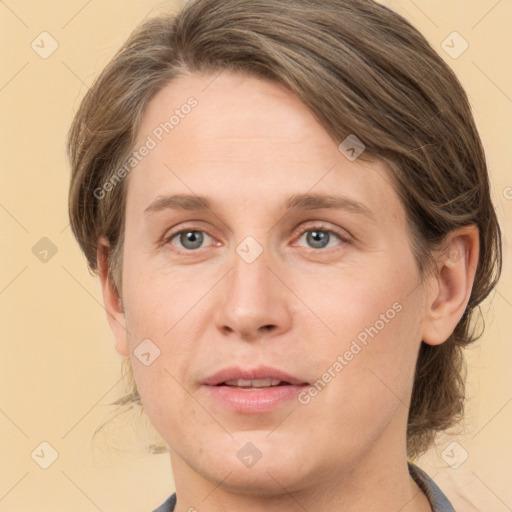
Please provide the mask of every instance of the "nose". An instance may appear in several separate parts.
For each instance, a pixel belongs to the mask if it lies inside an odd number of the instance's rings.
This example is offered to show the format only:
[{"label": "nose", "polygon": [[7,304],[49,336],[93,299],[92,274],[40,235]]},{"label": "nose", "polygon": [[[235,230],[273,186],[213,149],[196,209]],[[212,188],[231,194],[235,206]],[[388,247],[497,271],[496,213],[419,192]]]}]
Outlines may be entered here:
[{"label": "nose", "polygon": [[255,261],[249,263],[236,253],[234,257],[234,266],[223,281],[223,285],[219,291],[220,298],[215,317],[216,326],[224,335],[235,336],[247,341],[252,341],[265,338],[270,338],[284,333],[291,328],[292,320],[293,295],[279,277],[279,272],[275,264],[269,267],[270,262],[264,251]]}]

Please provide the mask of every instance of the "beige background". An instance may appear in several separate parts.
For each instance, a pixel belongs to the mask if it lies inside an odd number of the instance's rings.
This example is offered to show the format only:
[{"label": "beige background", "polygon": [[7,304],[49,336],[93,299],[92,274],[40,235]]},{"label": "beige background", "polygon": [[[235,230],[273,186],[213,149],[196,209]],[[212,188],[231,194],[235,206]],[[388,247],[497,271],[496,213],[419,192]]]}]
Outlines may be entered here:
[{"label": "beige background", "polygon": [[[91,434],[109,412],[108,404],[123,393],[119,356],[115,353],[102,306],[98,281],[87,273],[85,261],[69,230],[66,205],[69,176],[64,147],[65,133],[87,87],[140,20],[169,6],[169,2],[105,0],[40,1],[0,0],[2,64],[0,71],[1,152],[0,229],[2,243],[0,277],[1,356],[0,384],[0,512],[56,511],[91,512],[151,511],[171,493],[173,484],[168,455],[146,455],[141,447],[152,440],[150,434],[140,437],[141,422],[129,416],[112,424],[109,437],[97,437],[93,449]],[[511,468],[512,389],[510,384],[512,296],[510,258],[512,215],[511,129],[512,105],[511,46],[512,4],[510,0],[451,1],[431,0],[388,0],[388,4],[413,21],[455,70],[469,93],[486,148],[493,186],[493,199],[504,231],[505,265],[502,281],[484,306],[487,334],[467,353],[469,370],[467,418],[457,434],[440,439],[437,447],[419,462],[445,491],[459,511],[501,512],[512,509]],[[468,50],[454,60],[440,45],[455,30],[470,44]],[[51,450],[39,443],[48,442],[59,454],[48,470],[38,465],[50,461]],[[32,248],[39,242],[38,251],[48,250],[48,241],[38,242],[46,236],[58,252],[34,255]],[[51,50],[52,40],[40,33],[47,31],[59,46],[45,59],[38,55]],[[462,43],[455,38],[455,50]]]}]

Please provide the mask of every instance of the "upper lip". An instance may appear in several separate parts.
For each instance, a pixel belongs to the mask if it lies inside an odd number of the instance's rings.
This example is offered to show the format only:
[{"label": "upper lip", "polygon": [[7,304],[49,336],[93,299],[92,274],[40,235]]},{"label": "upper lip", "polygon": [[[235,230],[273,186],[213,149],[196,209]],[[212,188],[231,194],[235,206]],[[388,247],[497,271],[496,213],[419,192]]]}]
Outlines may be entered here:
[{"label": "upper lip", "polygon": [[202,382],[203,385],[215,386],[227,381],[236,380],[254,380],[270,378],[276,379],[293,385],[308,384],[304,380],[290,375],[285,372],[278,369],[266,366],[260,366],[256,368],[251,368],[229,367],[221,370],[211,375]]}]

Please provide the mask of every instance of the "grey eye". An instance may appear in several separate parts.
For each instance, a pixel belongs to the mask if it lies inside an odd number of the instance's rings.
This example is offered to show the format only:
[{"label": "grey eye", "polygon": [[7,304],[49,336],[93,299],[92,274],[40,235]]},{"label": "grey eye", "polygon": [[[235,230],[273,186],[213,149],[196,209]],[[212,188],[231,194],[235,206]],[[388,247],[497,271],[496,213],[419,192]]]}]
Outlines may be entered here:
[{"label": "grey eye", "polygon": [[305,242],[308,247],[316,249],[321,249],[334,246],[341,241],[340,237],[334,233],[327,230],[311,229],[304,232],[299,239],[299,241],[305,238]]},{"label": "grey eye", "polygon": [[[188,250],[192,250],[200,248],[203,244],[206,238],[211,238],[207,234],[201,231],[190,230],[186,230],[176,234],[171,240],[171,242]],[[176,243],[179,242],[179,244]]]},{"label": "grey eye", "polygon": [[330,234],[322,231],[310,231],[306,237],[307,242],[311,247],[316,248],[323,248],[328,245],[330,238]]}]

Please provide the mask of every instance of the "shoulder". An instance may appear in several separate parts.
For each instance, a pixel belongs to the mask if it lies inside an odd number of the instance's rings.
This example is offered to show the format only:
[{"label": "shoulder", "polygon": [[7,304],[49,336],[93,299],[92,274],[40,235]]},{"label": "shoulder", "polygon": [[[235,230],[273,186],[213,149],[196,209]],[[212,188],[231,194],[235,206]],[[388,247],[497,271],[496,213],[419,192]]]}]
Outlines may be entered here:
[{"label": "shoulder", "polygon": [[174,509],[176,502],[176,494],[174,493],[161,505],[156,509],[152,512],[172,512]]},{"label": "shoulder", "polygon": [[420,468],[409,462],[408,465],[410,474],[417,484],[425,494],[430,503],[433,512],[455,512],[453,507],[444,494],[434,481],[429,476],[429,475]]}]

